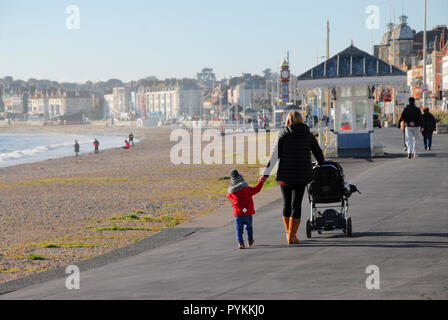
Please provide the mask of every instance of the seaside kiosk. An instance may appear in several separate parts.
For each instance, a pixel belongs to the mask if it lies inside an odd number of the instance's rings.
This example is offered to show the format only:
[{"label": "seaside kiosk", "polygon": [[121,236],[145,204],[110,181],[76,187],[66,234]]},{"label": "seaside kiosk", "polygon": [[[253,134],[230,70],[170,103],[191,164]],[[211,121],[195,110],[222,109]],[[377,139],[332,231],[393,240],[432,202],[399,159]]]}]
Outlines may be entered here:
[{"label": "seaside kiosk", "polygon": [[[373,116],[373,109],[375,101],[374,96],[375,91],[384,88],[390,88],[397,91],[407,89],[407,77],[405,72],[359,49],[352,45],[343,51],[299,76],[297,84],[300,90],[312,90],[319,94],[322,108],[322,114],[327,114],[326,107],[324,109],[325,93],[334,112],[330,112],[331,120],[334,124],[332,139],[329,139],[329,128],[327,128],[327,156],[334,157],[372,157],[377,154],[374,141]],[[323,131],[321,126],[320,135],[320,141],[323,141]],[[332,140],[332,146],[328,141]]]}]

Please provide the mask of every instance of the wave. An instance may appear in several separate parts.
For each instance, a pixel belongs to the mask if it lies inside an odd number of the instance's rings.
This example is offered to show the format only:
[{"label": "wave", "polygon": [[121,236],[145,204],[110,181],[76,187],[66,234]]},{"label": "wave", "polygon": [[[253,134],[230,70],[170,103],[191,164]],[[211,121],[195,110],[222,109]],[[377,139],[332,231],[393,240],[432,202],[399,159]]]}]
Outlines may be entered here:
[{"label": "wave", "polygon": [[47,152],[51,150],[53,150],[64,147],[67,147],[74,144],[71,142],[67,143],[55,144],[39,146],[33,148],[21,150],[11,151],[13,152],[0,153],[0,162],[10,160],[21,159],[19,158],[29,157]]}]

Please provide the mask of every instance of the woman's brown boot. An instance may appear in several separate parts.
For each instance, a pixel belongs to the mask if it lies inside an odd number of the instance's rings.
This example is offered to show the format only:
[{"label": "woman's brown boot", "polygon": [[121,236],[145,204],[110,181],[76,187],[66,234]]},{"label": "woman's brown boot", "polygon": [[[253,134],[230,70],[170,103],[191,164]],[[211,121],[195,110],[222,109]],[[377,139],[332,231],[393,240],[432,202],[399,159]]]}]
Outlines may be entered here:
[{"label": "woman's brown boot", "polygon": [[299,243],[299,239],[297,238],[297,234],[301,221],[300,219],[296,219],[291,217],[290,219],[289,226],[290,226],[289,233],[289,244],[297,244]]},{"label": "woman's brown boot", "polygon": [[288,217],[283,217],[283,221],[285,229],[287,244],[291,243],[290,242],[289,234],[290,232],[290,218]]}]

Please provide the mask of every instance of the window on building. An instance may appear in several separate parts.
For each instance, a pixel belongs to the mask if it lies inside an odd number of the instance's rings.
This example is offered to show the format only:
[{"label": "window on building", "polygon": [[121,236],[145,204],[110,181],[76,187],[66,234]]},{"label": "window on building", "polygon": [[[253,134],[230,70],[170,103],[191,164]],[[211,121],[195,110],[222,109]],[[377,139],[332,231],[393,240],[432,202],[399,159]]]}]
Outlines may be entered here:
[{"label": "window on building", "polygon": [[341,102],[341,106],[340,131],[352,131],[353,129],[353,106],[351,101],[343,101],[345,102]]},{"label": "window on building", "polygon": [[356,130],[364,130],[368,129],[368,122],[369,120],[367,116],[368,116],[368,105],[366,100],[360,100],[356,102],[356,122],[355,126]]}]

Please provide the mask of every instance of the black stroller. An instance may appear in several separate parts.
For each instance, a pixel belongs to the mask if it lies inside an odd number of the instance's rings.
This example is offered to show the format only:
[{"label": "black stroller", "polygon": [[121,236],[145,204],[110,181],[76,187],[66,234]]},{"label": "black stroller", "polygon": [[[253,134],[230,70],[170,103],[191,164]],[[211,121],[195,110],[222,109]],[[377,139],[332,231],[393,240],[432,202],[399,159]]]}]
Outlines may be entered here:
[{"label": "black stroller", "polygon": [[[349,199],[354,192],[360,193],[356,186],[345,183],[345,179],[342,167],[338,163],[331,161],[326,161],[321,165],[315,164],[313,169],[315,176],[315,180],[307,187],[311,209],[311,216],[306,225],[306,231],[308,239],[312,237],[312,232],[317,231],[320,235],[324,231],[342,230],[348,237],[352,237],[352,219],[348,215],[349,203]],[[341,203],[341,211],[339,212],[332,206],[317,206],[321,204],[333,204],[336,203]],[[327,209],[323,212],[320,210]]]}]

